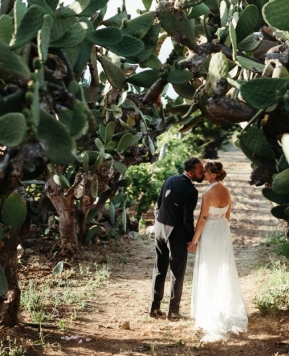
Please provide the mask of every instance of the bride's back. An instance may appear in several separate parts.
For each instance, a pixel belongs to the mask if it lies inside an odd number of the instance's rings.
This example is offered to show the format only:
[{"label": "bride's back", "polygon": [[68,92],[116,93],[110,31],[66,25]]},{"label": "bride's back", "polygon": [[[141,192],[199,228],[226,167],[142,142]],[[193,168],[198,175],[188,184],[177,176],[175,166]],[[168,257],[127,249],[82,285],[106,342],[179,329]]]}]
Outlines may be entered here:
[{"label": "bride's back", "polygon": [[222,208],[230,205],[231,201],[230,193],[228,189],[223,184],[219,182],[208,188],[208,190],[203,194],[207,194],[206,195],[209,200],[209,205],[212,206],[219,208]]}]

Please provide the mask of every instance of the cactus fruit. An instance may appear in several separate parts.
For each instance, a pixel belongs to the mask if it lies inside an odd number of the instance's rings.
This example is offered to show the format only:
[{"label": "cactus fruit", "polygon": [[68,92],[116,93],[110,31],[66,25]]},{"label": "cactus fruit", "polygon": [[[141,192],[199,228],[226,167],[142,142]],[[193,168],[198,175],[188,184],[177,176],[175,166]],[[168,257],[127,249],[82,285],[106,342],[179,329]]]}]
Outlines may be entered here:
[{"label": "cactus fruit", "polygon": [[[19,145],[23,140],[26,135],[27,128],[26,119],[24,115],[20,113],[15,113],[11,112],[0,117],[0,144],[4,146],[11,147],[15,147]],[[13,127],[13,130],[10,129]]]},{"label": "cactus fruit", "polygon": [[289,194],[289,169],[287,169],[277,174],[273,177],[272,188],[275,193],[280,194]]},{"label": "cactus fruit", "polygon": [[4,225],[12,231],[14,231],[22,226],[26,218],[27,210],[26,202],[23,198],[20,192],[15,192],[11,194],[10,194],[6,200],[4,201],[1,212],[1,220]]}]

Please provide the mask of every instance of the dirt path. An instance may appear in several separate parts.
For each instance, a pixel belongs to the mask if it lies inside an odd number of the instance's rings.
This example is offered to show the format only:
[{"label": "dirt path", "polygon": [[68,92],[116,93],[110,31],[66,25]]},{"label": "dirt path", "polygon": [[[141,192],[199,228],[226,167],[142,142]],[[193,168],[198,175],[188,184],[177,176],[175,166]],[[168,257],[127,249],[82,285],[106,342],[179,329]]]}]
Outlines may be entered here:
[{"label": "dirt path", "polygon": [[[81,335],[84,342],[59,340],[59,335],[54,336],[61,345],[61,350],[56,351],[49,347],[44,355],[97,355],[101,356],[118,355],[219,355],[243,355],[274,356],[289,355],[289,316],[284,318],[261,317],[254,307],[253,300],[257,288],[256,281],[252,277],[252,273],[258,265],[264,249],[260,244],[268,234],[273,234],[278,228],[278,221],[270,215],[270,204],[262,198],[261,189],[248,185],[251,170],[249,162],[238,149],[231,146],[229,152],[223,152],[219,154],[219,158],[223,163],[228,175],[224,182],[231,191],[233,199],[233,206],[231,218],[231,227],[233,236],[235,256],[245,299],[249,314],[249,325],[248,332],[239,336],[233,336],[228,342],[220,344],[200,345],[198,336],[193,330],[192,321],[183,321],[173,322],[152,319],[147,315],[150,302],[151,274],[154,260],[153,239],[147,235],[142,238],[131,237],[126,239],[119,245],[104,247],[103,253],[107,260],[112,261],[113,268],[111,278],[101,286],[93,296],[88,296],[90,304],[89,312],[82,315],[81,319],[72,325],[68,335]],[[194,254],[190,254],[188,263],[181,308],[183,312],[189,314],[190,304],[191,284],[194,260]],[[207,183],[198,185],[200,194],[207,188]],[[169,302],[167,296],[163,303],[162,307],[165,311]],[[168,284],[164,295],[168,295]],[[92,340],[85,341],[86,337]]]}]

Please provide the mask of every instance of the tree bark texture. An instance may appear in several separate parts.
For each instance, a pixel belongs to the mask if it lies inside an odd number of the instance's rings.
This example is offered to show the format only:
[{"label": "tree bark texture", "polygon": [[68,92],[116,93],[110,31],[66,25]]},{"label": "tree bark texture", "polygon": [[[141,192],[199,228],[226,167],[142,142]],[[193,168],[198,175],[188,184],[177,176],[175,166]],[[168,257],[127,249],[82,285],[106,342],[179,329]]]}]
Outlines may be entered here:
[{"label": "tree bark texture", "polygon": [[8,283],[8,292],[6,300],[0,300],[0,324],[8,327],[12,327],[18,324],[18,315],[20,304],[20,299],[21,293],[18,282],[17,269],[17,247],[21,241],[21,238],[23,234],[28,232],[29,224],[26,220],[26,222],[21,228],[14,231],[7,240],[0,242],[0,263],[5,273]]}]

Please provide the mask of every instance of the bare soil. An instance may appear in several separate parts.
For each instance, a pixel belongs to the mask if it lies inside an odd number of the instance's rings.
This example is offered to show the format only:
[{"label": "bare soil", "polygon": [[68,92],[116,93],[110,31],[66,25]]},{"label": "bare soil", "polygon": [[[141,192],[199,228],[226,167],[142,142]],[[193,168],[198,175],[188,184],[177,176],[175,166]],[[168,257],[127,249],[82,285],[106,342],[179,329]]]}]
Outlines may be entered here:
[{"label": "bare soil", "polygon": [[[219,355],[277,356],[289,355],[289,311],[273,316],[261,316],[254,304],[254,299],[258,291],[259,285],[255,280],[254,273],[258,267],[266,262],[270,254],[270,248],[264,244],[266,237],[283,228],[280,224],[270,213],[271,206],[262,196],[260,187],[250,186],[248,182],[251,170],[250,163],[242,152],[231,146],[229,152],[219,152],[219,158],[223,163],[228,175],[225,180],[226,186],[231,190],[233,205],[230,224],[232,232],[235,256],[243,292],[249,315],[248,332],[231,338],[225,343],[199,344],[200,336],[194,332],[192,320],[172,322],[161,319],[156,320],[149,317],[148,312],[151,290],[151,276],[154,260],[154,238],[148,233],[138,236],[130,235],[121,239],[120,243],[96,244],[84,249],[80,257],[72,263],[83,264],[93,261],[100,263],[110,262],[112,267],[110,278],[102,283],[93,295],[87,295],[87,309],[79,314],[77,319],[69,322],[68,329],[64,331],[54,328],[44,328],[45,346],[35,346],[32,341],[39,340],[39,330],[25,324],[29,317],[22,312],[20,325],[12,329],[2,329],[2,339],[8,335],[22,343],[27,349],[27,356],[79,355],[88,356],[97,355],[101,356],[118,355],[189,355],[212,356]],[[38,276],[40,280],[51,278],[51,269],[55,262],[42,254],[39,258],[38,254],[29,255],[24,266],[20,270],[20,278],[22,282]],[[189,254],[181,308],[184,313],[189,314],[192,279],[194,260],[194,254]],[[153,223],[153,216],[151,212],[145,216],[148,226]],[[198,185],[199,197],[207,186],[206,182]],[[165,312],[169,303],[167,296],[161,306]],[[65,336],[79,336],[75,339],[65,340]],[[166,297],[168,294],[169,277],[168,275]],[[198,215],[199,204],[195,216]]]}]

